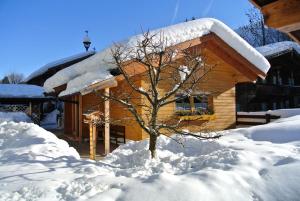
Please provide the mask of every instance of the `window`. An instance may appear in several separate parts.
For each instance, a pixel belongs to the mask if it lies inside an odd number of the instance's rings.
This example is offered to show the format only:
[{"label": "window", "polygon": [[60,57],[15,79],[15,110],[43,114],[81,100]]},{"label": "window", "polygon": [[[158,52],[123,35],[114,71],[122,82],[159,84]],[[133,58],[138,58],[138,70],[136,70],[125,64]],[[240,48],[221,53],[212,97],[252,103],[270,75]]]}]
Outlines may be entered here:
[{"label": "window", "polygon": [[203,113],[207,112],[208,108],[208,99],[207,95],[199,95],[192,97],[194,98],[194,102],[195,110],[199,112],[203,112]]},{"label": "window", "polygon": [[192,115],[213,114],[212,108],[209,107],[209,96],[204,94],[200,94],[202,95],[196,95],[189,97],[183,95],[179,95],[175,96],[179,99],[176,102],[176,110],[178,114],[191,115]]},{"label": "window", "polygon": [[273,102],[273,110],[277,109],[277,102]]},{"label": "window", "polygon": [[177,98],[176,105],[176,110],[191,110],[191,106],[190,102],[189,97],[185,96],[187,97],[185,97],[181,95],[177,95],[176,98]]},{"label": "window", "polygon": [[262,111],[266,111],[267,109],[267,105],[264,101],[262,104],[261,102],[261,109]]}]

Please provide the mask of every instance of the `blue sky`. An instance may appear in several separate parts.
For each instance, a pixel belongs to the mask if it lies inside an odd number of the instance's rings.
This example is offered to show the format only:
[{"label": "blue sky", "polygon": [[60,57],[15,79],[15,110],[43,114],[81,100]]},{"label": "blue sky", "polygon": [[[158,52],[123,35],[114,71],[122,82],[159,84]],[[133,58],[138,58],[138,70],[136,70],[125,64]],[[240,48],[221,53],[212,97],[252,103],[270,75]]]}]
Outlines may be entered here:
[{"label": "blue sky", "polygon": [[121,40],[133,35],[141,32],[141,28],[146,29],[150,29],[157,28],[184,21],[186,18],[197,17],[213,17],[218,19],[233,28],[236,28],[247,23],[246,11],[252,7],[248,0],[140,0],[42,0],[44,1],[36,0],[0,0],[0,78],[6,74],[15,71],[23,73],[27,75],[36,69],[47,63],[61,58],[70,56],[84,51],[82,40],[85,30],[89,30],[90,35],[92,42],[92,47],[96,47],[96,50],[100,50],[115,41]]}]

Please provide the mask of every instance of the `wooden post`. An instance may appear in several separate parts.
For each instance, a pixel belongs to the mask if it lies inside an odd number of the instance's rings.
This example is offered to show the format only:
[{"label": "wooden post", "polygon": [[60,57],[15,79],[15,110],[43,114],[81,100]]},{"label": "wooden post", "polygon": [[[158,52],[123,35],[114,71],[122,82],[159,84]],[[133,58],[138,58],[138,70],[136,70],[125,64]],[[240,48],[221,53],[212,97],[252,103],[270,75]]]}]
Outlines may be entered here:
[{"label": "wooden post", "polygon": [[97,132],[98,134],[97,129],[97,127],[94,123],[93,126],[93,143],[94,147],[93,145],[94,160],[96,159],[96,154],[97,154],[96,150],[97,146]]},{"label": "wooden post", "polygon": [[[78,133],[79,127],[79,120],[78,116],[79,118],[78,108],[78,104],[75,104],[74,102],[74,118],[75,116],[74,121],[74,125],[75,123],[74,128],[74,133],[75,137],[78,137],[79,135],[79,131]],[[77,96],[75,96],[74,99],[74,101],[77,101]]]},{"label": "wooden post", "polygon": [[94,123],[90,122],[89,124],[90,140],[90,156],[89,158],[93,160],[95,160],[96,156],[96,140],[95,142],[96,136],[95,138],[96,134],[96,126],[92,124]]},{"label": "wooden post", "polygon": [[[109,123],[110,115],[110,103],[108,99],[106,101],[105,99],[104,106],[104,110],[105,124],[104,133],[105,137],[104,135],[105,141],[104,146],[105,150],[105,154],[106,156],[109,152],[110,154],[110,127]],[[105,88],[104,94],[109,95],[109,88]]]},{"label": "wooden post", "polygon": [[[68,103],[71,104],[71,129],[72,127],[71,132],[73,136],[74,134],[74,118],[75,120],[74,111],[74,104],[72,103]],[[71,98],[71,101],[74,101],[73,95]]]},{"label": "wooden post", "polygon": [[82,143],[82,126],[83,122],[82,117],[82,95],[79,95],[79,105],[78,103],[79,111],[79,143]]}]

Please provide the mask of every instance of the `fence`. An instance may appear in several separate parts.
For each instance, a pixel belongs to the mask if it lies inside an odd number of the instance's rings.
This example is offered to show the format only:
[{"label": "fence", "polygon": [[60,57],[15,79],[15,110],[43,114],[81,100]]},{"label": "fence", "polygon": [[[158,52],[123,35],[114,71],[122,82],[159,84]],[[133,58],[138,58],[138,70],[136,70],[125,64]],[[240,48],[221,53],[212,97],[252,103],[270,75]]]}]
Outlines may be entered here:
[{"label": "fence", "polygon": [[27,113],[25,112],[29,110],[29,106],[27,105],[0,105],[0,111],[3,112],[22,112]]},{"label": "fence", "polygon": [[272,121],[280,118],[280,116],[273,115],[269,114],[237,114],[236,119],[236,125],[260,125],[270,123]]},{"label": "fence", "polygon": [[32,107],[32,105],[31,104],[27,105],[20,104],[12,105],[1,105],[0,103],[0,112],[23,112],[25,113],[30,117],[33,122],[34,123],[39,125],[40,123],[41,115],[39,109],[36,107]]}]

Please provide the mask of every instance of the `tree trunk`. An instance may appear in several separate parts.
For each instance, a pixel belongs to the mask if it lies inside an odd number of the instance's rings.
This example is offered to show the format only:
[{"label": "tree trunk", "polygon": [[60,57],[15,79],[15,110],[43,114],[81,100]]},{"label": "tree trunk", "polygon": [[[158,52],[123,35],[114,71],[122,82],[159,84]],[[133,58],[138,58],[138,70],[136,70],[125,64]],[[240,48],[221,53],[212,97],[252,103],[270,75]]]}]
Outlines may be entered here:
[{"label": "tree trunk", "polygon": [[156,157],[156,148],[157,136],[155,135],[150,135],[149,148],[150,153],[151,151],[151,157],[154,158]]}]

